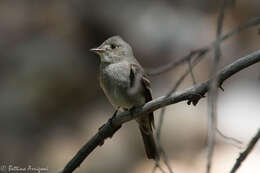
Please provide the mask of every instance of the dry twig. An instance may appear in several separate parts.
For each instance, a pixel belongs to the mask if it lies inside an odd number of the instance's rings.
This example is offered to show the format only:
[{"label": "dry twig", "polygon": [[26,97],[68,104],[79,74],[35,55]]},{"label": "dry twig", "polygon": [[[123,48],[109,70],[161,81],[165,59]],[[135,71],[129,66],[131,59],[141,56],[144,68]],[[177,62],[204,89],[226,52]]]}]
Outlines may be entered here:
[{"label": "dry twig", "polygon": [[217,114],[216,112],[218,91],[217,88],[217,80],[216,76],[217,70],[221,55],[221,45],[220,47],[222,29],[223,27],[224,17],[226,5],[226,0],[222,0],[219,14],[217,23],[216,40],[214,46],[215,44],[215,54],[213,62],[212,60],[211,68],[210,77],[212,80],[210,84],[210,89],[208,99],[208,135],[207,150],[208,148],[207,157],[207,173],[210,173],[213,155],[214,150],[215,146],[215,140],[217,125]]},{"label": "dry twig", "polygon": [[[165,114],[166,108],[167,107],[163,107],[161,110],[160,114],[159,119],[158,127],[156,133],[156,138],[158,146],[160,153],[160,154],[163,158],[163,160],[169,171],[169,172],[173,172],[169,164],[168,158],[161,144],[161,138],[160,140],[161,130]],[[193,63],[189,63],[189,68],[179,79],[176,83],[172,90],[168,92],[169,93],[165,96],[168,97],[174,93],[183,81],[188,75],[190,73],[192,73],[192,68],[194,68],[203,58],[204,53],[202,52],[195,58],[197,59],[194,59]],[[194,79],[195,81],[195,76]],[[156,162],[155,164],[157,164]]]},{"label": "dry twig", "polygon": [[239,146],[243,144],[242,141],[239,140],[235,138],[228,136],[227,136],[224,134],[217,128],[216,131],[218,135],[219,133],[219,137],[220,136],[226,140],[228,140],[233,142],[237,145],[231,144],[234,146],[238,148],[239,149],[243,149],[241,148],[243,147]]},{"label": "dry twig", "polygon": [[[187,55],[183,57],[180,58],[176,61],[171,62],[164,66],[156,68],[151,70],[147,69],[149,75],[158,75],[169,71],[180,65],[181,65],[194,57],[194,56],[199,54],[202,53],[206,54],[207,53],[214,48],[217,41],[213,41],[209,46],[203,47],[192,51]],[[220,37],[220,42],[224,41],[238,33],[252,27],[256,26],[260,24],[260,16],[258,17],[257,17],[250,19],[236,27],[232,30],[226,34]]]},{"label": "dry twig", "polygon": [[252,138],[245,151],[239,154],[241,155],[237,158],[237,159],[231,171],[229,172],[231,173],[235,173],[238,169],[242,163],[247,157],[250,153],[256,144],[260,137],[260,129],[258,129],[258,131],[254,137]]}]

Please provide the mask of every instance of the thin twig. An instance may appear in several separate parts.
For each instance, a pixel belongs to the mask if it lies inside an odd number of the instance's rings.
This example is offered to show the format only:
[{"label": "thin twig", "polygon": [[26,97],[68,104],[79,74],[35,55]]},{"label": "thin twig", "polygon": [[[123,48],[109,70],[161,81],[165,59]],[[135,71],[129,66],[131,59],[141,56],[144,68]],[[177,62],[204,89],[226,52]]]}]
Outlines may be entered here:
[{"label": "thin twig", "polygon": [[157,69],[151,69],[153,70],[146,69],[146,70],[149,76],[150,75],[158,75],[169,71],[173,69],[178,66],[183,64],[189,60],[190,60],[196,55],[203,53],[207,53],[209,49],[209,47],[202,47],[204,48],[200,48],[192,51],[187,55],[181,58],[180,58],[176,61],[171,62],[164,66],[156,68]]},{"label": "thin twig", "polygon": [[166,173],[162,168],[161,166],[158,166],[159,170],[163,173]]},{"label": "thin twig", "polygon": [[[169,91],[166,96],[168,96],[168,97],[174,93],[183,81],[188,75],[190,73],[190,69],[187,69],[183,75],[179,78],[175,85],[172,89],[172,90]],[[194,58],[193,64],[192,62],[191,68],[194,68],[198,63],[199,65],[199,62],[205,57],[202,57],[206,54],[201,54],[197,56],[195,60]]]},{"label": "thin twig", "polygon": [[156,173],[155,172],[157,168],[163,173],[166,173],[163,169],[159,163],[160,162],[156,162],[156,164],[155,164],[153,169],[152,172],[152,173]]},{"label": "thin twig", "polygon": [[[161,110],[160,115],[158,126],[156,133],[156,137],[159,153],[162,158],[164,163],[167,167],[170,173],[173,173],[171,166],[170,166],[168,158],[162,146],[160,138],[161,136],[161,131],[163,122],[166,109],[164,106]],[[157,162],[154,164],[158,164]]]},{"label": "thin twig", "polygon": [[[208,81],[176,93],[168,97],[164,96],[155,99],[143,105],[137,107],[132,110],[119,113],[114,119],[110,120],[102,126],[99,130],[80,150],[68,163],[62,171],[62,173],[69,173],[73,172],[96,147],[103,143],[105,139],[113,136],[113,135],[118,129],[122,124],[142,116],[146,114],[154,111],[163,107],[174,104],[184,101],[188,101],[188,104],[193,103],[194,105],[208,92],[210,80]],[[227,66],[220,71],[217,76],[218,82],[218,86],[221,86],[224,81],[229,78],[236,73],[260,61],[260,50],[258,50],[244,57],[240,58],[231,64]]]},{"label": "thin twig", "polygon": [[165,107],[163,107],[160,112],[158,125],[156,133],[156,138],[158,142],[160,141],[161,133],[162,126],[165,112],[165,109],[166,111]]},{"label": "thin twig", "polygon": [[[173,172],[171,167],[170,166],[167,155],[166,154],[162,146],[160,138],[161,136],[161,131],[163,122],[166,109],[164,106],[161,110],[160,115],[158,126],[156,133],[156,137],[159,153],[160,155],[163,159],[163,161],[167,167],[170,173],[172,173]],[[157,162],[154,164],[158,164]]]},{"label": "thin twig", "polygon": [[240,153],[240,155],[237,159],[231,171],[229,172],[231,173],[235,173],[241,165],[243,162],[247,157],[250,153],[256,144],[260,137],[260,129],[258,129],[258,132],[256,134],[251,140],[244,152]]},{"label": "thin twig", "polygon": [[[192,59],[194,55],[199,54],[201,51],[207,53],[215,46],[216,42],[217,41],[213,41],[210,45],[205,47],[199,48],[190,52],[189,54],[180,58],[177,58],[179,59],[169,63],[167,63],[167,65],[153,69],[151,70],[147,69],[149,75],[158,75],[169,71],[174,69],[176,67],[183,64],[184,63],[188,61],[186,60]],[[224,41],[238,33],[249,28],[256,26],[260,24],[260,16],[250,19],[243,23],[239,25],[229,32],[221,37],[219,41],[221,42]]]},{"label": "thin twig", "polygon": [[[162,159],[169,168],[168,159],[166,159],[167,155],[166,154],[163,150],[163,148],[161,144],[160,137],[162,126],[165,114],[166,108],[167,107],[163,107],[160,112],[158,127],[156,133],[156,139],[158,144],[158,148],[165,153],[164,154],[163,156],[160,152],[160,156],[161,154],[163,158],[165,155],[166,157]],[[200,53],[202,54],[198,55],[192,64],[190,63],[189,69],[182,75],[176,83],[172,90],[169,93],[168,91],[167,97],[168,97],[175,92],[180,85],[189,73],[191,73],[192,68],[198,64],[202,59],[204,54]]]},{"label": "thin twig", "polygon": [[165,152],[163,148],[159,148],[160,152],[162,156],[162,158],[165,164],[169,171],[169,173],[173,173],[173,171],[168,161],[169,160],[168,157]]},{"label": "thin twig", "polygon": [[215,47],[215,54],[214,59],[212,62],[211,67],[210,78],[213,79],[210,84],[210,89],[208,97],[208,129],[207,156],[207,173],[210,173],[215,145],[215,140],[217,124],[217,114],[216,110],[217,104],[217,98],[218,94],[217,85],[217,80],[216,75],[219,62],[221,55],[221,49],[220,44],[221,36],[223,25],[224,18],[226,5],[226,0],[222,0],[219,14],[217,24],[216,38]]},{"label": "thin twig", "polygon": [[[176,83],[172,90],[167,93],[166,97],[168,97],[172,95],[177,89],[180,85],[190,72],[190,69],[186,70],[185,72],[179,79]],[[161,110],[160,115],[158,126],[156,133],[157,142],[158,141],[160,141],[161,128],[162,128],[164,113],[165,115],[165,108],[164,106]],[[201,56],[196,57],[196,58],[191,66],[191,68],[195,68],[193,67],[196,66],[202,59],[204,54],[199,55]]]},{"label": "thin twig", "polygon": [[217,128],[216,130],[219,135],[226,140],[232,141],[233,142],[237,144],[237,145],[233,145],[236,147],[240,149],[241,149],[241,146],[237,146],[240,145],[244,144],[242,142],[242,141],[239,140],[235,138],[231,137],[228,136],[224,134]]},{"label": "thin twig", "polygon": [[190,74],[192,79],[193,85],[196,85],[196,81],[195,76],[193,72],[192,63],[191,65],[191,60],[188,60],[188,65]]},{"label": "thin twig", "polygon": [[[173,171],[169,163],[169,160],[162,146],[161,141],[161,131],[164,117],[166,108],[164,107],[161,109],[159,122],[158,124],[158,128],[156,132],[156,138],[157,142],[160,155],[162,158],[164,163],[168,169],[170,173],[173,173]],[[157,164],[156,162],[155,164]]]}]

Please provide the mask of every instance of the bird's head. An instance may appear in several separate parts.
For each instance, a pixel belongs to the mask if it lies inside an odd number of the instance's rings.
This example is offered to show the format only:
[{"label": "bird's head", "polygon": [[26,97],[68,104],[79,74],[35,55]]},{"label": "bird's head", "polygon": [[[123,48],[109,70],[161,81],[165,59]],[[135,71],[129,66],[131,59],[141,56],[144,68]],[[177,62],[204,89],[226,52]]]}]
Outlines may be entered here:
[{"label": "bird's head", "polygon": [[131,46],[127,43],[119,36],[113,36],[104,41],[99,47],[90,49],[90,51],[97,53],[100,57],[102,62],[106,62],[110,63],[119,61],[125,59],[123,58],[132,57],[133,55],[133,54]]}]

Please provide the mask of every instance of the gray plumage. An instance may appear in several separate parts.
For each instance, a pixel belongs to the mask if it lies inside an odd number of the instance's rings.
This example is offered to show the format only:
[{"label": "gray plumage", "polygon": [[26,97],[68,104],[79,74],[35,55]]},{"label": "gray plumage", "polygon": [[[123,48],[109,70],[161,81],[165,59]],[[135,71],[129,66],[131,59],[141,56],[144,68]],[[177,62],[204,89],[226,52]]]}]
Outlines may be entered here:
[{"label": "gray plumage", "polygon": [[[111,104],[116,108],[120,107],[122,109],[130,109],[136,106],[141,105],[151,100],[152,100],[151,90],[150,87],[150,83],[145,74],[143,69],[134,56],[131,46],[127,43],[119,36],[113,36],[108,39],[101,44],[98,48],[90,49],[99,55],[101,60],[100,69],[100,85]],[[140,118],[136,119],[139,125],[140,130],[143,138],[146,154],[149,159],[158,159],[158,154],[156,146],[153,135],[154,119],[153,113],[143,116]]]}]

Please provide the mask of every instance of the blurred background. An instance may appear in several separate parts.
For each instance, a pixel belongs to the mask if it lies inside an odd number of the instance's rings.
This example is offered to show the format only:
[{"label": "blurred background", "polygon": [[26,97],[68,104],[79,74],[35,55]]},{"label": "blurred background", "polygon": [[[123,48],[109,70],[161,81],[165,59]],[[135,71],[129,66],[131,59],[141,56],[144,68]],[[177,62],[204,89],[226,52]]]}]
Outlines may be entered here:
[{"label": "blurred background", "polygon": [[[42,1],[28,0],[0,0],[0,133],[1,137],[0,148],[0,164],[24,167],[31,165],[35,167],[47,167],[49,172],[56,172],[66,164],[91,136],[95,134],[100,126],[113,114],[114,110],[108,102],[99,86],[98,80],[99,60],[98,56],[91,53],[89,49],[97,46],[110,36],[119,35],[132,45],[135,55],[145,69],[154,69],[173,61],[195,49],[210,44],[215,38],[216,26],[218,13],[219,1],[194,0],[145,0],[141,1],[135,0],[96,1],[84,0],[46,0]],[[174,172],[200,173],[205,171],[206,159],[207,109],[206,99],[202,99],[196,107],[181,103],[168,107],[162,131],[162,144],[169,157],[169,161]],[[260,65],[257,64],[233,76],[223,84],[225,91],[219,93],[218,107],[219,129],[225,134],[243,141],[245,146],[260,126],[260,80]],[[123,125],[120,131],[114,135],[112,139],[108,139],[102,147],[98,147],[82,164],[75,172],[80,173],[86,172],[97,173],[113,172],[138,173],[151,172],[154,163],[146,159],[142,142],[136,123],[132,121]],[[240,57],[244,56],[260,48],[260,37],[257,33],[258,26],[239,33],[222,44],[223,54],[219,68],[223,67]],[[260,0],[241,1],[237,0],[235,8],[229,5],[225,16],[223,32],[226,33],[241,23],[249,19],[260,15]],[[241,150],[233,146],[231,142],[217,135],[217,144],[214,155],[212,172],[228,172],[231,168]],[[164,95],[169,91],[189,65],[185,64],[169,72],[155,76],[150,76],[154,98]],[[259,143],[238,172],[243,173],[259,173],[260,147]],[[208,79],[212,52],[194,70],[197,82],[202,82]],[[179,89],[192,86],[192,81],[189,75]],[[159,111],[155,111],[157,124]]]}]

